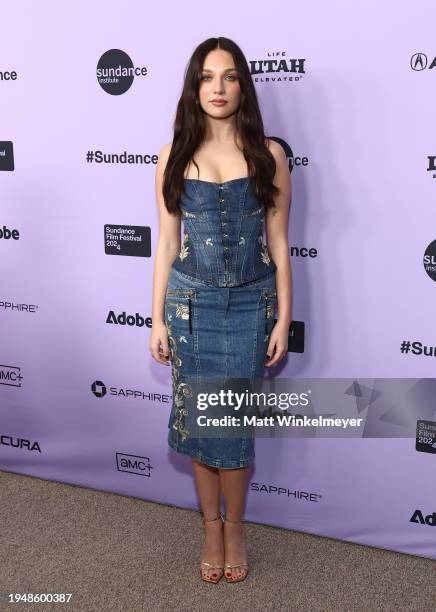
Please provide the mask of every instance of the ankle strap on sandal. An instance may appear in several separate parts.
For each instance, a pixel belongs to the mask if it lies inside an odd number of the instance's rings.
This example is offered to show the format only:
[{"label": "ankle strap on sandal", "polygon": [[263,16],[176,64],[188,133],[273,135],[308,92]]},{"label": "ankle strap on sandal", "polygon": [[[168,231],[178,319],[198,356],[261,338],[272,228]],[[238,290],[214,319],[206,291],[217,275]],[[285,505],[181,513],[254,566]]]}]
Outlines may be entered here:
[{"label": "ankle strap on sandal", "polygon": [[235,521],[228,519],[225,517],[224,516],[224,521],[229,523],[236,524],[243,524],[246,522],[243,519],[239,521]]},{"label": "ankle strap on sandal", "polygon": [[221,519],[222,521],[223,517],[221,513],[219,513],[217,517],[210,519],[206,519],[203,514],[203,516],[202,518],[203,522],[212,522]]}]

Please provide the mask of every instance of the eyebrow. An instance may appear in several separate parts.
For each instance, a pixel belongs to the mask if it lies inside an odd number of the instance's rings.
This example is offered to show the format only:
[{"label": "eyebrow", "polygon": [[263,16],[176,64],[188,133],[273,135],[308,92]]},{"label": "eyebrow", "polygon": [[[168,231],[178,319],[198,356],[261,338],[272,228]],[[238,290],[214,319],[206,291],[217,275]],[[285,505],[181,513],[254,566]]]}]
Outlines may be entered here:
[{"label": "eyebrow", "polygon": [[[224,72],[235,71],[238,69],[236,68],[227,68],[222,71]],[[205,68],[201,71],[206,72],[215,72],[211,69],[209,69]]]}]

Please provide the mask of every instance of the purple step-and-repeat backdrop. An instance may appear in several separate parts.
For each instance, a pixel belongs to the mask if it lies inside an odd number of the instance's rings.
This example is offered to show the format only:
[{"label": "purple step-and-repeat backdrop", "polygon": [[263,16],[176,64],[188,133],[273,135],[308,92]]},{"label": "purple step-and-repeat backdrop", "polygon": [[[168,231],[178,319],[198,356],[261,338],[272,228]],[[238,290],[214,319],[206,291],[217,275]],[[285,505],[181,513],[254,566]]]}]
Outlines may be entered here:
[{"label": "purple step-and-repeat backdrop", "polygon": [[[292,175],[293,195],[289,227],[289,246],[293,269],[293,316],[287,360],[275,375],[288,379],[376,377],[431,379],[435,374],[436,230],[436,146],[430,110],[436,87],[436,44],[429,0],[416,5],[374,2],[251,3],[246,5],[223,0],[213,15],[197,0],[174,4],[131,2],[124,6],[112,0],[98,3],[41,1],[11,4],[3,8],[0,66],[2,120],[0,134],[0,331],[0,469],[186,507],[198,508],[189,458],[175,454],[165,443],[171,399],[170,368],[153,363],[147,347],[151,326],[151,287],[158,226],[154,181],[158,150],[169,140],[187,60],[198,42],[218,34],[234,39],[247,55],[268,135],[284,145]],[[246,519],[436,559],[435,441],[431,436],[436,406],[430,404],[424,416],[428,429],[419,444],[413,437],[300,437],[257,440],[255,466],[249,488]]]}]

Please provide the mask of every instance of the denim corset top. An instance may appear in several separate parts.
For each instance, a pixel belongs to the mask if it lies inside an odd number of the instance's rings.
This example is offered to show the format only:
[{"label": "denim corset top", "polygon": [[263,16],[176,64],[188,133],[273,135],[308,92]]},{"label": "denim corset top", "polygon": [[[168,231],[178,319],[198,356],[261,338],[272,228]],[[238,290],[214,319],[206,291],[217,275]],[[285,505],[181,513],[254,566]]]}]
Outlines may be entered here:
[{"label": "denim corset top", "polygon": [[232,287],[256,280],[276,270],[276,265],[269,255],[263,240],[265,213],[264,205],[258,198],[248,176],[219,183],[211,182],[198,179],[184,179],[184,191],[180,200],[180,205],[183,222],[183,239],[180,252],[171,266],[184,274],[218,287]]}]

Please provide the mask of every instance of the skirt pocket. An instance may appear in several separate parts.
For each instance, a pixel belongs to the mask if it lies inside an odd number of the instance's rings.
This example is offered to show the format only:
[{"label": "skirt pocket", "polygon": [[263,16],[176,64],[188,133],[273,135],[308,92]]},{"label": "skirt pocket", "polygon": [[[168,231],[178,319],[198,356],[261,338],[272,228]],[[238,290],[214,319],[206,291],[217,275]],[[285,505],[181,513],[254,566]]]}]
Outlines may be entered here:
[{"label": "skirt pocket", "polygon": [[167,323],[174,323],[173,328],[177,327],[177,331],[180,332],[186,331],[187,333],[192,334],[192,301],[195,297],[196,289],[167,289],[165,300],[165,320]]}]

